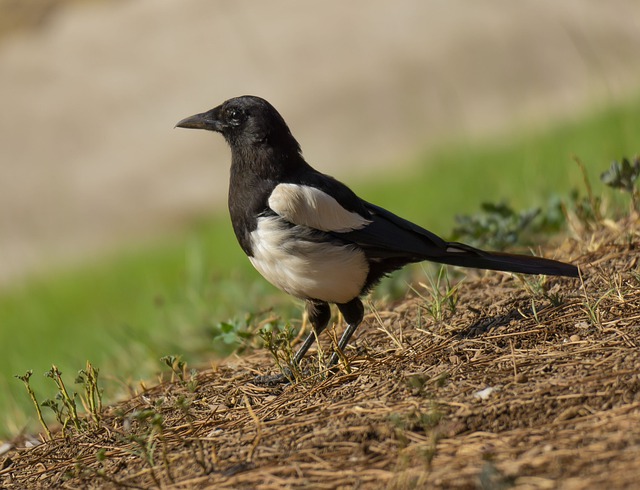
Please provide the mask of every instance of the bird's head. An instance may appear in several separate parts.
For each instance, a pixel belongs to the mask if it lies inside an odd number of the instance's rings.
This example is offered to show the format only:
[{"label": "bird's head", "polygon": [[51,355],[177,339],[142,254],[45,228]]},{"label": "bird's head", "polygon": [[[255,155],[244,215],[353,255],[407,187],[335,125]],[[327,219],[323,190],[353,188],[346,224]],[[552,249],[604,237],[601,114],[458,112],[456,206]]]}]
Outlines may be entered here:
[{"label": "bird's head", "polygon": [[176,127],[208,130],[221,133],[233,149],[243,149],[260,145],[267,145],[282,150],[300,152],[299,145],[293,137],[284,119],[270,103],[260,97],[252,96],[242,96],[230,99],[209,111],[188,117],[178,122]]}]

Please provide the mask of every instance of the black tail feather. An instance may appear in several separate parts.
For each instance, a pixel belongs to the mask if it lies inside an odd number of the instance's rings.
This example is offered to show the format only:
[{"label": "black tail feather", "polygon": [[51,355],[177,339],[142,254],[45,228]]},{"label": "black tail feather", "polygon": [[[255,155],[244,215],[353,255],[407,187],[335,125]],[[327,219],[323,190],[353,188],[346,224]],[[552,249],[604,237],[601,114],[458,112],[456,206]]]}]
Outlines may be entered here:
[{"label": "black tail feather", "polygon": [[452,242],[448,244],[446,255],[431,259],[442,263],[459,266],[528,274],[540,274],[558,276],[575,277],[579,276],[578,268],[573,265],[550,259],[523,255],[498,252],[487,252],[459,243]]}]

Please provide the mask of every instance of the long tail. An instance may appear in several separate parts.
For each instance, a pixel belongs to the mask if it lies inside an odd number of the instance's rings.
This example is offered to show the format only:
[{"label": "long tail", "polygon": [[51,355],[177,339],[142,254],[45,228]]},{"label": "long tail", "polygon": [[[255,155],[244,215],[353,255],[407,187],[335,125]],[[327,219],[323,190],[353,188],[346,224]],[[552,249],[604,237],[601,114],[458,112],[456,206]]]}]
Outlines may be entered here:
[{"label": "long tail", "polygon": [[573,277],[579,277],[578,268],[573,265],[554,260],[537,257],[497,252],[487,252],[461,243],[449,242],[447,245],[446,254],[432,259],[442,263],[459,266],[529,274],[538,274]]}]

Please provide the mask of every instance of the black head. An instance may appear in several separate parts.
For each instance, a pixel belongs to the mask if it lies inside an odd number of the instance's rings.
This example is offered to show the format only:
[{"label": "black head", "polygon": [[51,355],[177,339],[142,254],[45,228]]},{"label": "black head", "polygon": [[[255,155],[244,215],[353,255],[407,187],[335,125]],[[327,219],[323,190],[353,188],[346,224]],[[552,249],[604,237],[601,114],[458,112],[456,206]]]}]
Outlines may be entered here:
[{"label": "black head", "polygon": [[203,129],[221,133],[233,149],[241,149],[254,146],[267,145],[279,150],[300,152],[300,148],[297,142],[293,137],[284,119],[270,103],[260,97],[252,96],[243,96],[230,99],[218,106],[206,112],[185,118],[177,123],[176,127],[196,129]]}]

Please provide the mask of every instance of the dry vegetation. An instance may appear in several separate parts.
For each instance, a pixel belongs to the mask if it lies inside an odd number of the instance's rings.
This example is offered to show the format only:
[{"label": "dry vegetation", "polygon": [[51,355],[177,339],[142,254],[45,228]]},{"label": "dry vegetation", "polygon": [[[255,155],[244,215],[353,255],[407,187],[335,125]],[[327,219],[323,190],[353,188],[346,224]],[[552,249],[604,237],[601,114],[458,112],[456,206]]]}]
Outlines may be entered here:
[{"label": "dry vegetation", "polygon": [[[598,230],[574,235],[555,250],[557,256],[580,263],[583,280],[550,278],[541,283],[499,273],[469,275],[459,287],[457,308],[444,310],[441,321],[427,313],[429,300],[416,296],[388,309],[379,308],[368,316],[348,353],[349,367],[330,377],[318,373],[292,386],[257,386],[253,377],[273,371],[274,363],[265,349],[243,358],[232,358],[215,367],[160,384],[103,411],[94,429],[71,430],[33,448],[15,448],[3,456],[0,472],[0,488],[338,488],[566,488],[626,488],[640,481],[640,277],[638,265],[640,222],[637,217],[620,222],[603,224]],[[313,355],[306,368],[313,370]]]}]

